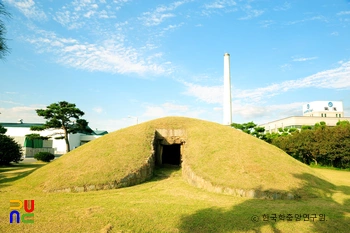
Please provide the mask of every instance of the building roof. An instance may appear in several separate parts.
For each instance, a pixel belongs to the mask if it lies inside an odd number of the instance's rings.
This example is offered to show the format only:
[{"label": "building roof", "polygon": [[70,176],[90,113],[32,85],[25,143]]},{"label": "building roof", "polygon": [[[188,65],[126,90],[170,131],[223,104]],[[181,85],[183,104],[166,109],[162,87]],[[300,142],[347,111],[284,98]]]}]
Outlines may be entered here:
[{"label": "building roof", "polygon": [[[32,126],[42,126],[45,124],[43,123],[24,123],[19,122],[15,123],[0,123],[0,125],[1,125],[6,128],[12,128],[16,127],[21,128],[19,127],[26,128],[30,128]],[[90,135],[103,135],[108,134],[108,132],[104,130],[93,130],[89,127],[92,131],[92,133],[90,134],[85,133],[85,134]]]},{"label": "building roof", "polygon": [[103,135],[108,134],[108,131],[102,130],[95,130],[93,131],[95,135]]},{"label": "building roof", "polygon": [[19,127],[30,128],[32,126],[42,126],[45,124],[41,123],[23,123],[17,122],[19,123],[0,123],[0,125],[2,125],[4,127]]}]

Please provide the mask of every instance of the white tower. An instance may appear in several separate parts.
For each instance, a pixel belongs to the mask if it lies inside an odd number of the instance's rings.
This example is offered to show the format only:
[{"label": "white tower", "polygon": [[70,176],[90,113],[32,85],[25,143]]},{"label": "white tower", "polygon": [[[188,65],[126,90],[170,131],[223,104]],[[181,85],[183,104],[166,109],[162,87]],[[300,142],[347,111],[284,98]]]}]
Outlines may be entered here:
[{"label": "white tower", "polygon": [[224,96],[223,103],[223,124],[226,125],[231,125],[232,123],[232,111],[231,94],[231,90],[230,71],[230,54],[226,53],[224,55],[224,93],[223,98]]}]

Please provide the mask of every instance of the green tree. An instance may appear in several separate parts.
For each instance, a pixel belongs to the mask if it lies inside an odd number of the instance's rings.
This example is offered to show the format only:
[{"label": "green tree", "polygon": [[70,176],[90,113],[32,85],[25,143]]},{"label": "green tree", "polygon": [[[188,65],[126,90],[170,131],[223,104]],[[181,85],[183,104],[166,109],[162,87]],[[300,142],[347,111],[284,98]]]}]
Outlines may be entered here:
[{"label": "green tree", "polygon": [[347,120],[339,121],[341,120],[339,120],[336,125],[339,126],[345,126],[350,125],[350,122]]},{"label": "green tree", "polygon": [[254,136],[262,140],[267,141],[267,138],[265,133],[265,129],[264,127],[256,126],[252,129],[254,130],[250,133]]},{"label": "green tree", "polygon": [[314,127],[315,130],[320,129],[325,129],[327,127],[325,122],[323,121],[320,122],[315,124]]},{"label": "green tree", "polygon": [[6,44],[6,40],[4,36],[6,32],[6,28],[4,24],[3,19],[10,17],[10,15],[6,10],[4,5],[1,1],[0,3],[0,59],[3,59],[5,56],[9,51],[9,50]]},{"label": "green tree", "polygon": [[272,133],[267,132],[265,136],[266,138],[266,140],[265,141],[269,143],[272,143],[274,139],[275,139],[281,136],[280,134],[276,132],[272,132]]},{"label": "green tree", "polygon": [[311,130],[312,128],[312,126],[307,125],[303,125],[301,128],[301,130]]},{"label": "green tree", "polygon": [[339,168],[350,168],[350,125],[348,121],[338,122],[337,127],[328,127],[324,122],[316,123],[314,127],[306,127],[300,131],[296,131],[285,137],[276,137],[272,139],[272,143],[280,148],[293,157],[307,164],[314,162],[315,164],[319,164],[323,166],[331,166]]},{"label": "green tree", "polygon": [[265,128],[263,127],[257,126],[254,122],[250,121],[252,122],[242,123],[244,124],[233,123],[232,122],[231,127],[238,129],[246,133],[254,136],[265,141],[267,140],[265,133]]},{"label": "green tree", "polygon": [[254,127],[258,126],[253,122],[248,122],[246,123],[240,124],[236,123],[232,123],[231,125],[232,127],[240,130],[246,133],[250,134],[254,131]]},{"label": "green tree", "polygon": [[271,143],[283,150],[290,155],[295,158],[309,165],[312,161],[316,161],[314,150],[313,151],[314,145],[313,146],[314,141],[313,132],[310,130],[304,130],[300,131],[296,131],[293,133],[289,135],[283,136],[276,138]]},{"label": "green tree", "polygon": [[0,134],[5,134],[7,131],[6,127],[5,129],[0,123]]},{"label": "green tree", "polygon": [[0,164],[2,165],[6,165],[10,163],[10,162],[14,162],[18,163],[21,159],[22,155],[22,149],[20,145],[12,138],[6,135],[2,134],[0,134]]},{"label": "green tree", "polygon": [[88,122],[84,119],[80,119],[85,113],[78,108],[77,108],[75,104],[66,102],[67,101],[62,101],[57,103],[53,103],[45,109],[36,109],[37,114],[47,120],[43,127],[31,127],[31,130],[38,131],[49,129],[62,129],[64,136],[55,139],[64,139],[66,143],[66,152],[70,152],[70,146],[68,138],[68,134],[83,133],[92,133],[92,130],[88,126]]},{"label": "green tree", "polygon": [[330,129],[331,132],[327,134],[328,149],[327,158],[330,164],[329,165],[340,168],[350,168],[350,124],[344,123]]}]

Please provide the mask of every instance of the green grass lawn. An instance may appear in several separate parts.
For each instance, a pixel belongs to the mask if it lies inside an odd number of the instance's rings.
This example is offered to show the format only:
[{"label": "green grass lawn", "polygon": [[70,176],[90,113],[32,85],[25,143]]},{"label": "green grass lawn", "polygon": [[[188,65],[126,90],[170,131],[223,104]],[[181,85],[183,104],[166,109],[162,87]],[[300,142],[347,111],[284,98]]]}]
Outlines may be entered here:
[{"label": "green grass lawn", "polygon": [[[265,200],[234,197],[222,194],[211,193],[191,186],[185,182],[181,175],[181,169],[157,169],[154,178],[150,181],[136,186],[120,189],[79,193],[45,193],[37,189],[31,189],[22,185],[20,181],[32,171],[43,165],[41,162],[32,164],[21,164],[10,167],[0,167],[0,193],[1,197],[0,210],[0,232],[349,232],[350,226],[350,172],[321,169],[313,169],[314,173],[328,191],[328,196],[295,200]],[[9,224],[10,199],[28,200],[35,199],[34,224]],[[321,221],[317,218],[313,221],[296,221],[295,214],[316,214],[318,218],[320,214],[325,214],[327,221]],[[271,219],[273,214],[282,215],[293,214],[292,221]],[[269,215],[269,221],[263,221],[263,214]],[[24,209],[19,212],[24,213]]]}]

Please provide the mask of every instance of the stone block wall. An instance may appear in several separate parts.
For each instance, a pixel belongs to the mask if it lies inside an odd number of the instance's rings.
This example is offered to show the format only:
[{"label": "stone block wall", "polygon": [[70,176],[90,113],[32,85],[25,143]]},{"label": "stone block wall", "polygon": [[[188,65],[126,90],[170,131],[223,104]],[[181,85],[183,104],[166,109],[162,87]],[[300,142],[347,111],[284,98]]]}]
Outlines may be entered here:
[{"label": "stone block wall", "polygon": [[235,196],[251,198],[266,199],[296,199],[299,197],[291,193],[285,192],[275,192],[256,190],[247,190],[236,188],[237,189],[232,188],[224,187],[218,185],[214,185],[210,182],[195,174],[191,168],[183,160],[182,167],[182,175],[185,180],[190,184],[196,187],[201,188],[208,191],[217,193],[221,193]]}]

